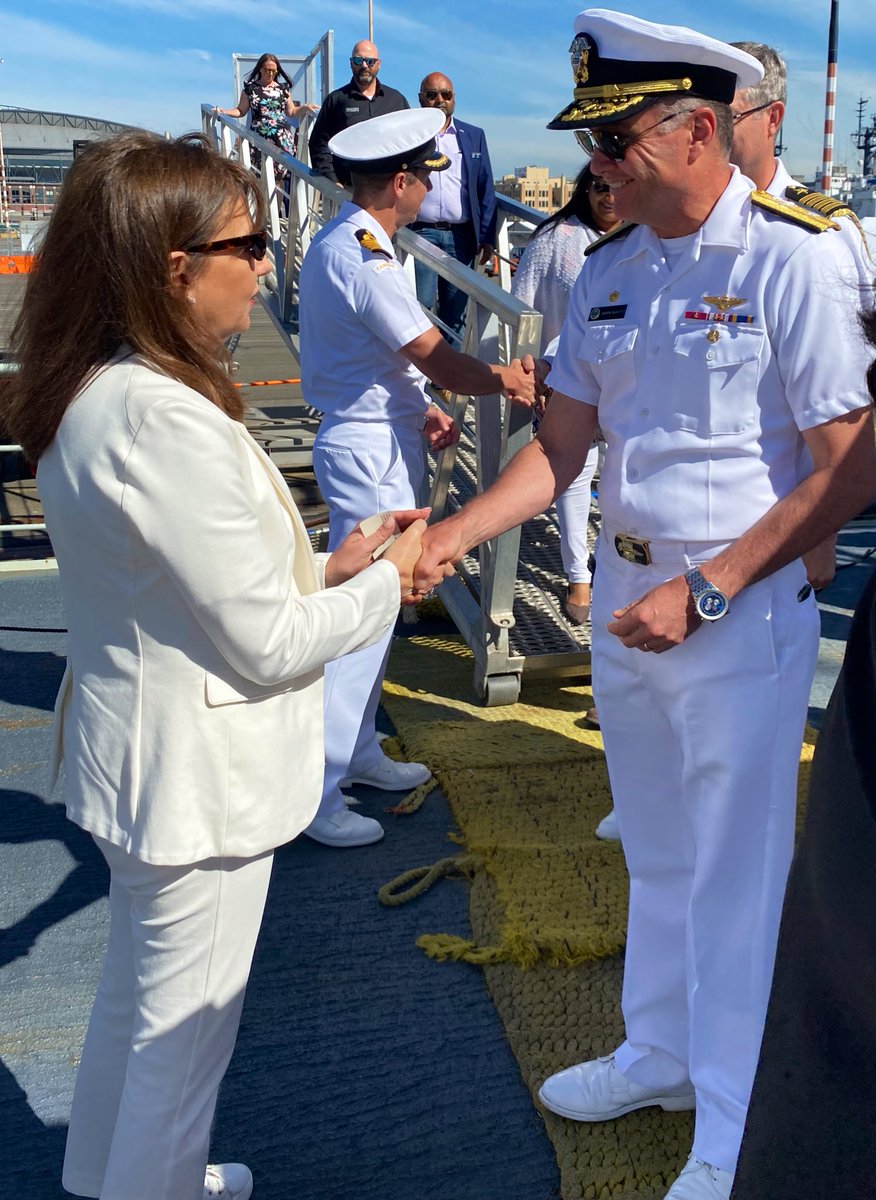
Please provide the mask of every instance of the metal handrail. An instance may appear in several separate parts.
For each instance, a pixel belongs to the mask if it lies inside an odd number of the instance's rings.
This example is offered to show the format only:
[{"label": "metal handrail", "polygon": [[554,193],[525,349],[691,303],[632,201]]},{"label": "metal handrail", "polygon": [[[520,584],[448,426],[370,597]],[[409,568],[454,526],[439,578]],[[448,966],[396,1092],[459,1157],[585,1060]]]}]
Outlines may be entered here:
[{"label": "metal handrail", "polygon": [[[298,357],[298,280],[301,263],[317,230],[334,217],[350,193],[245,127],[239,120],[214,113],[209,105],[202,105],[203,131],[221,153],[251,167],[253,149],[261,152],[260,182],[268,213],[268,236],[271,267],[261,299],[265,308]],[[508,634],[514,623],[513,609],[521,533],[516,528],[480,548],[470,571],[464,563],[459,573],[442,585],[442,598],[476,657],[476,688],[484,697],[516,695],[523,666],[512,653]],[[494,280],[454,259],[409,229],[401,229],[395,238],[398,256],[413,283],[415,263],[420,262],[466,293],[469,301],[461,348],[484,361],[506,363],[526,353],[539,354],[541,340],[542,315],[517,299]],[[487,488],[510,459],[531,437],[530,411],[508,403],[496,394],[483,397],[453,396],[445,408],[464,430],[475,459],[478,488]],[[429,500],[436,518],[453,508],[452,479],[458,451],[456,446],[436,455]],[[533,229],[543,216],[506,197],[499,197],[498,240],[500,254],[510,259],[509,225],[521,221]],[[497,676],[509,681],[505,686],[490,685]],[[307,156],[306,132],[298,153]],[[510,283],[508,262],[500,267]]]}]

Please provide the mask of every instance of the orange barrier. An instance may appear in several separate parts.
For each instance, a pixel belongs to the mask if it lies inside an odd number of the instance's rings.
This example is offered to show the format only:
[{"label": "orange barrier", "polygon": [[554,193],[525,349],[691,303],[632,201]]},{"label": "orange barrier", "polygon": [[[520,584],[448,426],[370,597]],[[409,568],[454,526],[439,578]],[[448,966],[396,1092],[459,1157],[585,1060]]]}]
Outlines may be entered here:
[{"label": "orange barrier", "polygon": [[241,382],[235,382],[234,386],[239,387],[258,387],[288,385],[300,384],[300,378],[289,378],[285,379],[280,379],[251,381],[247,383]]},{"label": "orange barrier", "polygon": [[29,273],[33,259],[33,256],[29,254],[6,255],[0,254],[0,274],[9,275]]}]

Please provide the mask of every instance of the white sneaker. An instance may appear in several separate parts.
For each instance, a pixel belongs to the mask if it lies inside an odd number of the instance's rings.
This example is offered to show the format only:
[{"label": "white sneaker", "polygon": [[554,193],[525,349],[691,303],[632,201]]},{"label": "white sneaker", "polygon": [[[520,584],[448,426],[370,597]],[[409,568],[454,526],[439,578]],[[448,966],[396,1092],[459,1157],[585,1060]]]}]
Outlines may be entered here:
[{"label": "white sneaker", "polygon": [[222,1164],[208,1165],[206,1169],[204,1188],[204,1200],[249,1200],[253,1187],[253,1176],[245,1165],[237,1163]]},{"label": "white sneaker", "polygon": [[341,780],[340,787],[348,787],[354,784],[362,784],[388,791],[409,791],[418,786],[427,782],[431,777],[431,770],[423,764],[397,762],[384,755],[376,763]]},{"label": "white sneaker", "polygon": [[612,808],[608,815],[599,822],[594,832],[597,838],[603,840],[621,840],[621,836],[617,818],[616,810]]},{"label": "white sneaker", "polygon": [[665,1200],[729,1200],[734,1180],[734,1173],[711,1165],[695,1157],[691,1154],[684,1168],[665,1196]]},{"label": "white sneaker", "polygon": [[324,845],[342,848],[368,845],[380,841],[384,836],[384,830],[378,820],[358,814],[345,806],[339,810],[324,816],[317,815],[303,832],[306,836]]},{"label": "white sneaker", "polygon": [[553,1075],[546,1080],[539,1091],[539,1098],[545,1107],[559,1115],[582,1122],[593,1122],[609,1120],[647,1106],[658,1105],[668,1112],[695,1109],[695,1094],[692,1088],[658,1090],[641,1086],[627,1080],[615,1065],[614,1054],[570,1067]]}]

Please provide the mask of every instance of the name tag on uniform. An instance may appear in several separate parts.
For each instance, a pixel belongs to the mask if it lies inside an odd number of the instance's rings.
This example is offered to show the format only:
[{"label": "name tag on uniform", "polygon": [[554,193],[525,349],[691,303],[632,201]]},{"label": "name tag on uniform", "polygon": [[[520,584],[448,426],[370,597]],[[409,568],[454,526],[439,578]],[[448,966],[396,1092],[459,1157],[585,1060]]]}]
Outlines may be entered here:
[{"label": "name tag on uniform", "polygon": [[355,114],[360,112],[360,108],[357,104],[357,106],[349,106],[344,110],[348,114]]},{"label": "name tag on uniform", "polygon": [[597,321],[622,319],[626,314],[628,305],[614,305],[603,307],[597,307],[591,308],[588,317],[588,321]]}]

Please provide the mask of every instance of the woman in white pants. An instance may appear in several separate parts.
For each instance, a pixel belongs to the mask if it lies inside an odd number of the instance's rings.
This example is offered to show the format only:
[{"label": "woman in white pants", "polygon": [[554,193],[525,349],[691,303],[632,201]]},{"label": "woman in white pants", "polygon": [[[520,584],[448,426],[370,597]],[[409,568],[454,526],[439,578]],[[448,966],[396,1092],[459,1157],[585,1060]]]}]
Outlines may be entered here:
[{"label": "woman in white pants", "polygon": [[[140,132],[92,145],[72,167],[37,262],[13,339],[21,369],[4,402],[3,419],[33,462],[58,563],[69,629],[68,665],[56,708],[56,758],[65,758],[67,815],[94,837],[111,870],[108,950],[79,1067],[62,1181],[69,1192],[103,1200],[247,1200],[253,1179],[242,1163],[208,1167],[209,1137],[217,1091],[232,1052],[270,875],[273,848],[297,835],[313,817],[322,787],[323,664],[380,638],[392,624],[419,550],[420,513],[396,514],[369,538],[356,530],[329,556],[315,556],[284,481],[242,425],[243,405],[222,361],[224,340],[247,327],[261,276],[268,270],[261,201],[251,177],[194,136],[173,142]],[[410,526],[377,563],[370,557],[379,544],[402,526]]]}]

